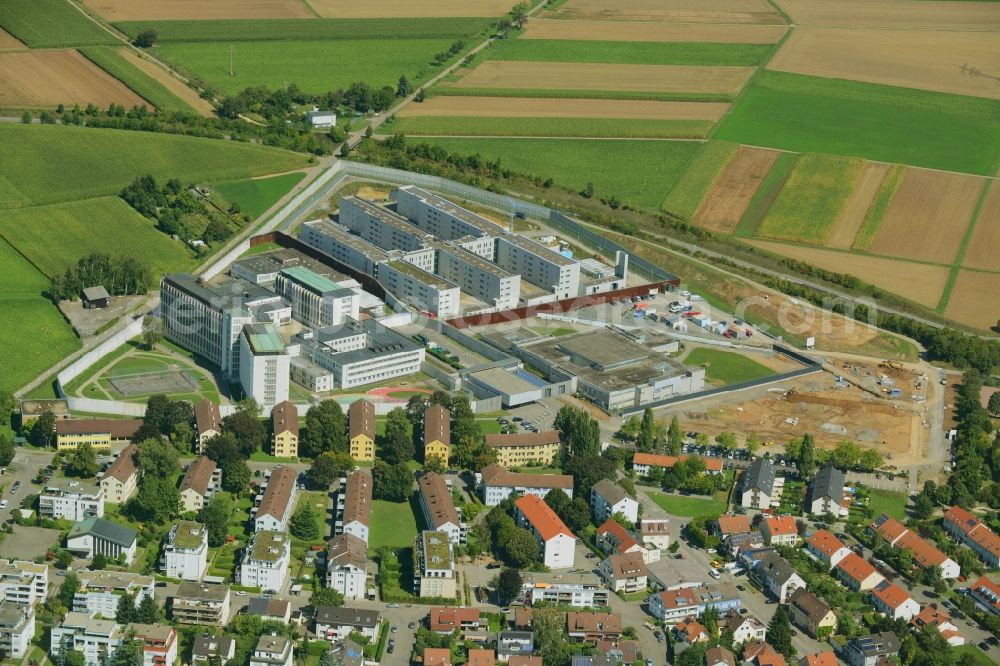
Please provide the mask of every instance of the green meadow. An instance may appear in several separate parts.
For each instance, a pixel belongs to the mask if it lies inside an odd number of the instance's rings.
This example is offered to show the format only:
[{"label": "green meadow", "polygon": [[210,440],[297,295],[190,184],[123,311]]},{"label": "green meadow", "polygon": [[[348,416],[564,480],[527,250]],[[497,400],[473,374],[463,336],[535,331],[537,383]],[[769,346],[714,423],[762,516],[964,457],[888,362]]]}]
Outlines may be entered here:
[{"label": "green meadow", "polygon": [[712,66],[753,66],[765,63],[774,45],[765,44],[634,42],[568,40],[519,39],[499,41],[479,56],[485,60],[547,61],[598,63]]},{"label": "green meadow", "polygon": [[231,203],[235,202],[239,205],[242,211],[252,219],[256,219],[287,193],[305,177],[305,172],[296,172],[264,178],[246,179],[215,184],[215,191]]},{"label": "green meadow", "polygon": [[160,83],[123,58],[118,52],[118,47],[105,47],[101,46],[80,48],[82,54],[112,76],[123,83],[158,109],[166,111],[180,111],[195,113],[193,108]]},{"label": "green meadow", "polygon": [[584,118],[540,118],[530,117],[512,118],[504,117],[420,116],[397,119],[386,131],[399,132],[410,135],[503,136],[638,138],[705,138],[715,124],[711,121]]},{"label": "green meadow", "polygon": [[457,39],[480,32],[490,23],[491,19],[471,17],[441,18],[430,17],[414,17],[402,19],[310,19],[178,20],[118,22],[114,25],[131,37],[146,29],[155,29],[158,43],[214,41],[220,39],[227,41],[268,41],[320,39],[327,40],[412,39]]},{"label": "green meadow", "polygon": [[0,26],[32,48],[46,48],[91,45],[115,45],[120,43],[113,35],[96,24],[65,0],[4,0],[0,9]]}]

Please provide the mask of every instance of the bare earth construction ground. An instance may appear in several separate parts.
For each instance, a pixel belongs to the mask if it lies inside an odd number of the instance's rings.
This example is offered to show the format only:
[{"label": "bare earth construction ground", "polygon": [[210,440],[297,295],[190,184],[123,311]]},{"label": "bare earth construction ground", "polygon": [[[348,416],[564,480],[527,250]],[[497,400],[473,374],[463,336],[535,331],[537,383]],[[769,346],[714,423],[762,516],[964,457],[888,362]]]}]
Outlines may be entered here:
[{"label": "bare earth construction ground", "polygon": [[84,4],[108,20],[113,21],[190,19],[256,19],[279,18],[314,18],[315,16],[302,0],[214,0],[207,2],[200,0],[84,0]]},{"label": "bare earth construction ground", "polygon": [[195,109],[204,116],[209,117],[213,115],[214,107],[206,100],[199,96],[196,92],[161,68],[145,58],[140,57],[137,53],[130,48],[123,47],[119,49],[120,55],[155,80]]},{"label": "bare earth construction ground", "polygon": [[609,20],[656,21],[702,23],[754,23],[785,24],[784,19],[764,0],[617,0],[611,9],[607,0],[570,0],[555,10],[554,15],[565,18]]},{"label": "bare earth construction ground", "polygon": [[744,147],[740,147],[714,183],[694,216],[694,221],[698,226],[721,233],[731,233],[736,227],[761,183],[780,153],[773,151]]},{"label": "bare earth construction ground", "polygon": [[442,116],[511,117],[585,118],[620,118],[658,120],[705,120],[718,121],[731,106],[726,103],[673,102],[590,99],[549,99],[506,97],[441,96],[429,99],[422,103],[409,105],[399,113],[399,117]]},{"label": "bare earth construction ground", "polygon": [[906,0],[779,0],[779,4],[797,25],[835,27],[946,30],[968,30],[975,31],[1000,30],[1000,14],[992,2],[911,1]]},{"label": "bare earth construction ground", "polygon": [[976,268],[996,271],[1000,271],[1000,181],[993,181],[980,210],[978,218],[963,259],[963,267]]},{"label": "bare earth construction ground", "polygon": [[983,273],[965,270],[961,270],[955,282],[945,314],[949,318],[964,324],[989,331],[997,322],[998,317],[996,309],[986,306],[997,302],[997,294],[1000,294],[1000,274],[992,273]]},{"label": "bare earth construction ground", "polygon": [[14,107],[52,106],[60,103],[85,105],[90,102],[104,108],[113,103],[122,105],[128,108],[150,104],[119,81],[106,73],[73,49],[36,51],[11,52],[0,54],[0,105]]},{"label": "bare earth construction ground", "polygon": [[581,20],[532,18],[519,39],[544,39],[567,40],[668,42],[725,43],[768,44],[779,41],[788,28],[780,25],[751,25],[673,24],[650,22]]},{"label": "bare earth construction ground", "polygon": [[849,274],[869,283],[913,301],[931,307],[936,306],[947,281],[950,269],[944,266],[937,266],[818,248],[761,240],[749,240],[748,243],[760,248],[832,271]]},{"label": "bare earth construction ground", "polygon": [[950,264],[955,261],[963,236],[972,217],[983,182],[983,178],[911,168],[907,171],[899,188],[892,200],[870,250],[877,254]]},{"label": "bare earth construction ground", "polygon": [[529,89],[590,90],[733,94],[740,91],[754,71],[753,67],[707,67],[660,65],[604,64],[516,61],[488,61],[471,71],[453,86],[459,87]]},{"label": "bare earth construction ground", "polygon": [[1000,99],[1000,86],[995,78],[963,72],[962,66],[973,67],[988,73],[1000,67],[1000,33],[959,31],[901,30],[821,28],[802,27],[796,29],[768,65],[769,69],[830,78],[851,79],[873,83]]},{"label": "bare earth construction ground", "polygon": [[889,169],[889,164],[868,162],[854,190],[841,211],[828,240],[827,245],[834,248],[849,249],[865,219],[867,213]]},{"label": "bare earth construction ground", "polygon": [[323,17],[334,18],[389,18],[414,17],[498,17],[506,13],[516,4],[516,0],[463,0],[459,2],[452,0],[373,0],[366,2],[356,2],[356,0],[308,0],[310,5]]}]

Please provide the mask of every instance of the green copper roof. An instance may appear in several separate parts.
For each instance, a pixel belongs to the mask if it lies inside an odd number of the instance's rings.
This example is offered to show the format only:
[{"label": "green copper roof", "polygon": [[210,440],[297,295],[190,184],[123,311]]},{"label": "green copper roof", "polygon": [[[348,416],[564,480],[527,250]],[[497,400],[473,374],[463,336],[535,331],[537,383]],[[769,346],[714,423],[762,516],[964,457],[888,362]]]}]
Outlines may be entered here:
[{"label": "green copper roof", "polygon": [[244,327],[244,333],[248,340],[251,350],[255,354],[277,354],[286,352],[284,343],[273,324],[267,323],[262,324],[249,324]]},{"label": "green copper roof", "polygon": [[281,274],[297,282],[310,289],[320,293],[337,290],[342,288],[340,284],[303,266],[294,266],[281,270]]}]

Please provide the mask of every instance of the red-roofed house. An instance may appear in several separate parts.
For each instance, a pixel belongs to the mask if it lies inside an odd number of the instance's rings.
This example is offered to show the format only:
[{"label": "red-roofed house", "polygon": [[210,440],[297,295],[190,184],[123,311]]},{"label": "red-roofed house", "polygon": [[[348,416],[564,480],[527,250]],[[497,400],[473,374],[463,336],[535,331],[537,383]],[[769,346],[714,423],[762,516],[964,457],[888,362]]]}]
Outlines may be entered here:
[{"label": "red-roofed house", "polygon": [[532,532],[544,553],[543,563],[551,569],[573,567],[574,563],[576,537],[548,505],[545,501],[534,495],[525,495],[515,502],[519,524]]},{"label": "red-roofed house", "polygon": [[449,634],[456,629],[467,630],[475,630],[480,627],[481,617],[480,610],[471,608],[439,607],[430,609],[429,618],[429,627],[433,632]]},{"label": "red-roofed house", "polygon": [[761,523],[760,528],[761,533],[767,545],[779,545],[794,546],[798,541],[798,528],[794,518],[789,515],[781,515],[767,518]]},{"label": "red-roofed house", "polygon": [[[671,468],[678,462],[686,459],[690,456],[675,456],[636,452],[633,457],[633,468],[638,476],[648,476],[653,468]],[[723,458],[694,456],[701,459],[705,466],[705,474],[721,474],[723,467]]]},{"label": "red-roofed house", "polygon": [[871,590],[872,603],[877,611],[895,620],[911,621],[919,612],[921,607],[906,591],[888,580],[883,580]]},{"label": "red-roofed house", "polygon": [[689,617],[676,624],[673,630],[674,635],[677,640],[688,645],[692,645],[697,643],[708,642],[711,638],[707,630],[698,620],[693,617]]},{"label": "red-roofed house", "polygon": [[1000,537],[972,514],[958,506],[953,506],[944,515],[943,526],[948,533],[971,548],[990,567],[1000,567]]},{"label": "red-roofed house", "polygon": [[645,550],[626,529],[613,519],[607,519],[597,530],[595,538],[596,545],[606,554],[614,552],[621,554],[632,552],[640,552]]},{"label": "red-roofed house", "polygon": [[908,550],[912,553],[914,561],[921,568],[939,567],[942,579],[956,579],[960,574],[960,568],[956,561],[950,558],[933,545],[886,514],[881,514],[868,528],[868,533],[896,548]]},{"label": "red-roofed house", "polygon": [[543,660],[541,656],[514,655],[509,657],[508,666],[543,666]]},{"label": "red-roofed house", "polygon": [[449,648],[424,648],[423,661],[424,666],[451,666],[451,653]]},{"label": "red-roofed house", "polygon": [[1000,587],[995,583],[986,577],[982,575],[969,589],[972,596],[982,605],[988,609],[995,615],[1000,615]]},{"label": "red-roofed house", "polygon": [[826,565],[828,569],[832,569],[845,557],[851,553],[850,549],[830,532],[824,529],[820,529],[812,534],[806,543],[806,550]]},{"label": "red-roofed house", "polygon": [[748,644],[744,649],[742,657],[744,662],[754,663],[758,666],[786,666],[785,658],[779,653],[769,644],[755,640]]},{"label": "red-roofed house", "polygon": [[938,630],[949,645],[956,646],[964,645],[966,641],[959,631],[957,626],[952,622],[949,614],[945,611],[932,604],[925,607],[911,622],[917,629],[927,626],[932,626],[938,629]]},{"label": "red-roofed house", "polygon": [[494,666],[496,660],[494,650],[490,649],[469,649],[468,653],[467,666]]},{"label": "red-roofed house", "polygon": [[872,565],[856,554],[852,552],[841,560],[833,570],[839,580],[852,590],[864,592],[872,589],[885,578],[876,571]]},{"label": "red-roofed house", "polygon": [[839,666],[839,663],[834,652],[831,650],[826,651],[806,656],[800,659],[797,666]]}]

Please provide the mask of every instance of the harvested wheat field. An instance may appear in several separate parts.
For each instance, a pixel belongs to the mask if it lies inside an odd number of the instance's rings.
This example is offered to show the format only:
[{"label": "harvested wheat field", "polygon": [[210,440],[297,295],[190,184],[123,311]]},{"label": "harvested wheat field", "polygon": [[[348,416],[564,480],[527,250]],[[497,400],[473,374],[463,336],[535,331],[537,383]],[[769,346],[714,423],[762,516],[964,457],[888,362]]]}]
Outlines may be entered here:
[{"label": "harvested wheat field", "polygon": [[257,19],[280,18],[314,18],[315,15],[302,0],[214,0],[207,2],[200,0],[84,0],[85,5],[110,21],[212,19]]},{"label": "harvested wheat field", "polygon": [[359,3],[354,0],[308,0],[310,5],[323,17],[336,18],[390,18],[413,17],[499,17],[506,13],[516,4],[517,0],[374,0]]},{"label": "harvested wheat field", "polygon": [[868,162],[853,192],[846,202],[837,219],[827,242],[828,246],[835,248],[846,249],[850,248],[883,181],[889,169],[889,164]]},{"label": "harvested wheat field", "polygon": [[985,330],[995,326],[1000,315],[995,307],[996,303],[1000,302],[1000,273],[983,273],[966,270],[960,270],[944,315],[950,319],[963,324]]},{"label": "harvested wheat field", "polygon": [[605,64],[517,61],[488,61],[471,71],[454,85],[458,87],[522,89],[594,90],[693,93],[736,94],[741,90],[755,70],[751,67],[708,67],[661,65]]},{"label": "harvested wheat field", "polygon": [[603,41],[668,42],[771,44],[779,41],[788,28],[782,25],[751,25],[675,24],[668,23],[621,21],[609,21],[532,18],[519,39],[580,40]]},{"label": "harvested wheat field", "polygon": [[955,261],[963,236],[971,220],[984,180],[978,177],[910,168],[906,173],[900,186],[892,200],[871,246],[871,253],[950,264]]},{"label": "harvested wheat field", "polygon": [[968,66],[987,71],[1000,63],[1000,34],[987,32],[821,28],[804,27],[795,30],[768,65],[769,69],[821,77],[851,79],[872,83],[983,97],[1000,98],[1000,86],[994,78],[966,73],[962,68]]},{"label": "harvested wheat field", "polygon": [[609,20],[662,21],[689,23],[746,23],[785,24],[784,19],[764,0],[617,0],[611,3],[606,0],[569,0],[551,14],[561,18]]},{"label": "harvested wheat field", "polygon": [[632,100],[529,98],[507,97],[441,96],[429,99],[420,104],[411,104],[398,114],[399,117],[440,116],[581,118],[635,119],[640,120],[704,120],[719,121],[731,105],[727,103],[670,102]]},{"label": "harvested wheat field", "polygon": [[812,247],[760,240],[747,240],[749,244],[774,253],[808,263],[826,270],[853,275],[861,280],[920,304],[931,307],[936,307],[951,271],[948,267],[917,263]]},{"label": "harvested wheat field", "polygon": [[75,50],[47,50],[39,51],[8,52],[0,54],[0,106],[24,107],[52,106],[62,103],[70,105],[77,103],[84,105],[91,102],[104,108],[112,103],[123,105],[127,108],[138,105],[151,105],[119,81],[106,73]]},{"label": "harvested wheat field", "polygon": [[15,50],[23,50],[27,49],[27,46],[12,35],[1,28],[0,29],[0,50],[4,51]]},{"label": "harvested wheat field", "polygon": [[130,48],[123,47],[119,49],[119,54],[126,60],[130,62],[149,76],[154,79],[205,117],[213,116],[214,107],[206,100],[201,97],[192,89],[160,67],[140,56]]},{"label": "harvested wheat field", "polygon": [[731,233],[738,224],[756,191],[776,160],[780,153],[774,151],[745,147],[741,146],[717,178],[693,217],[693,221],[697,226],[721,233]]},{"label": "harvested wheat field", "polygon": [[780,0],[781,7],[792,19],[795,24],[803,26],[909,29],[986,31],[991,30],[1000,30],[1000,15],[995,4],[988,2],[977,2],[886,0]]},{"label": "harvested wheat field", "polygon": [[1000,181],[993,181],[980,209],[977,221],[963,259],[963,267],[1000,271]]}]

